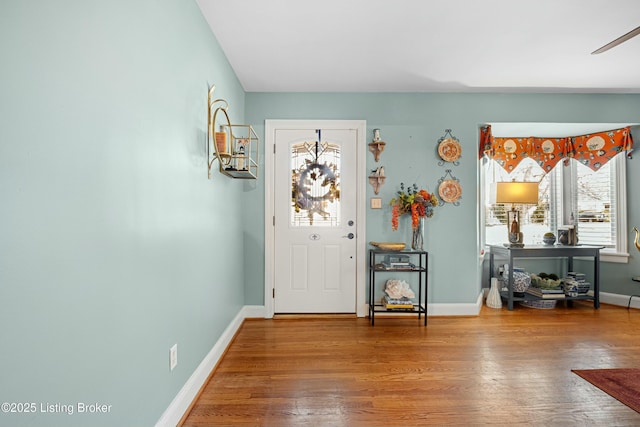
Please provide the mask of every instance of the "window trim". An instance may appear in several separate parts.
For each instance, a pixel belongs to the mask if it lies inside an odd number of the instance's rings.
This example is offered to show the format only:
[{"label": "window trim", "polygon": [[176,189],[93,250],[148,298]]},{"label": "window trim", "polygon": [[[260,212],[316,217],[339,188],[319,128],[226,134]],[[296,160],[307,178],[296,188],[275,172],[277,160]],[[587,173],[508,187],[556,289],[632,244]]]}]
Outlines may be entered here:
[{"label": "window trim", "polygon": [[616,217],[617,222],[616,231],[616,248],[608,249],[606,248],[601,251],[601,261],[620,263],[627,263],[629,259],[627,233],[627,210],[626,169],[626,161],[627,157],[624,152],[621,152],[609,162],[615,162],[616,190],[616,202],[617,206]]}]

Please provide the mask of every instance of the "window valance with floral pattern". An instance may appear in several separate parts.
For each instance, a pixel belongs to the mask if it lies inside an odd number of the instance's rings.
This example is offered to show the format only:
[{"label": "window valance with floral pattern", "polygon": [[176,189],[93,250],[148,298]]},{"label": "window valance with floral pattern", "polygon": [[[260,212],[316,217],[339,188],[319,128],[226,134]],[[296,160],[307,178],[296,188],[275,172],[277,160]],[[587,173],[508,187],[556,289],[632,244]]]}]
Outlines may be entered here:
[{"label": "window valance with floral pattern", "polygon": [[633,145],[633,140],[629,127],[584,135],[555,138],[527,137],[494,137],[491,132],[491,125],[481,126],[480,134],[479,159],[485,155],[495,160],[508,172],[513,171],[523,158],[532,158],[546,172],[551,171],[560,160],[573,158],[595,171],[619,153],[625,150],[630,159]]}]

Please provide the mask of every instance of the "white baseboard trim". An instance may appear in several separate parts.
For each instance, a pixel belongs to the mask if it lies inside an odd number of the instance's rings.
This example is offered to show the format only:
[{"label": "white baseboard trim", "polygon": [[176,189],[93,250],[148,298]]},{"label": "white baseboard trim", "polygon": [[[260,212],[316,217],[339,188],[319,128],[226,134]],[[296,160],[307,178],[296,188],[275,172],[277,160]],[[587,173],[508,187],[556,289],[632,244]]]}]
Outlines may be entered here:
[{"label": "white baseboard trim", "polygon": [[429,316],[478,316],[483,303],[483,293],[480,291],[476,303],[432,303],[427,305],[427,312]]},{"label": "white baseboard trim", "polygon": [[[427,303],[427,312],[428,316],[478,316],[484,301],[484,296],[483,292],[480,292],[475,303]],[[375,316],[386,317],[416,316],[414,313],[403,313],[381,312]],[[358,316],[361,317],[366,317],[368,314],[368,307],[366,307],[366,316]]]},{"label": "white baseboard trim", "polygon": [[253,305],[249,306],[245,306],[243,307],[244,315],[244,319],[255,318],[265,318],[266,316],[266,309],[264,305],[260,306],[256,305]]},{"label": "white baseboard trim", "polygon": [[221,357],[245,319],[250,318],[264,318],[265,309],[264,306],[244,306],[227,327],[213,347],[193,373],[173,400],[156,424],[156,427],[175,427],[188,409]]},{"label": "white baseboard trim", "polygon": [[[626,307],[629,303],[630,295],[614,294],[615,293],[600,292],[600,302],[603,303],[620,306]],[[633,308],[640,309],[640,297],[633,297],[631,301],[630,307]]]}]

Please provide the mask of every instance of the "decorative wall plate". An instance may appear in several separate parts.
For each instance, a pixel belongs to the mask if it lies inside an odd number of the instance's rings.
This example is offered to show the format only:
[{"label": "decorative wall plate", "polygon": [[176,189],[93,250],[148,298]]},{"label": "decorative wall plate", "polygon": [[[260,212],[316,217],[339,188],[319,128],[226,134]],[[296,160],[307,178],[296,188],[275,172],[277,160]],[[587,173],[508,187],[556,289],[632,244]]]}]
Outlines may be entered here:
[{"label": "decorative wall plate", "polygon": [[461,198],[462,194],[462,189],[460,184],[458,181],[451,179],[446,179],[440,183],[438,191],[440,196],[445,202],[450,203],[455,203]]},{"label": "decorative wall plate", "polygon": [[461,203],[459,201],[462,196],[462,189],[460,184],[459,179],[451,175],[451,170],[447,168],[445,175],[439,180],[438,191],[439,196],[442,201],[446,203],[451,203],[457,206]]},{"label": "decorative wall plate", "polygon": [[[438,154],[443,161],[446,162],[454,163],[456,165],[460,164],[458,161],[461,156],[462,152],[462,148],[458,139],[453,136],[450,129],[446,129],[444,136],[439,139],[438,144]],[[439,164],[441,165],[444,163],[442,162]]]},{"label": "decorative wall plate", "polygon": [[442,159],[448,162],[455,162],[460,158],[462,150],[460,145],[458,141],[454,139],[450,138],[446,138],[439,143],[438,148],[438,153]]}]

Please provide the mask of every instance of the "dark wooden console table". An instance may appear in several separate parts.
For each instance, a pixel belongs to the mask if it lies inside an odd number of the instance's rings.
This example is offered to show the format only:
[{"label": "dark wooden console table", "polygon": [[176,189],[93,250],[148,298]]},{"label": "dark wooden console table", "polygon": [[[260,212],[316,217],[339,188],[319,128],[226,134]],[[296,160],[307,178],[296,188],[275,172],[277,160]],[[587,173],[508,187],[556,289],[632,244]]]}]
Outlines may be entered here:
[{"label": "dark wooden console table", "polygon": [[583,245],[571,246],[551,245],[549,246],[535,245],[520,247],[509,247],[494,245],[489,247],[490,253],[490,278],[495,277],[495,260],[498,258],[506,260],[509,266],[507,282],[508,291],[501,293],[502,298],[506,300],[508,310],[513,310],[514,301],[536,300],[541,299],[533,295],[527,294],[523,296],[514,296],[513,287],[514,258],[567,258],[567,271],[573,271],[573,257],[592,257],[594,262],[593,295],[581,295],[573,297],[567,296],[563,299],[568,301],[577,300],[593,300],[595,309],[600,307],[599,294],[600,250],[603,248],[599,246],[587,246]]}]

